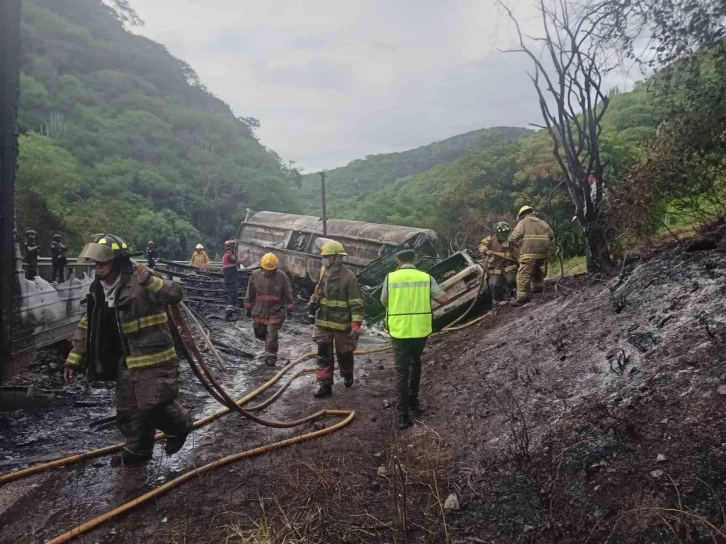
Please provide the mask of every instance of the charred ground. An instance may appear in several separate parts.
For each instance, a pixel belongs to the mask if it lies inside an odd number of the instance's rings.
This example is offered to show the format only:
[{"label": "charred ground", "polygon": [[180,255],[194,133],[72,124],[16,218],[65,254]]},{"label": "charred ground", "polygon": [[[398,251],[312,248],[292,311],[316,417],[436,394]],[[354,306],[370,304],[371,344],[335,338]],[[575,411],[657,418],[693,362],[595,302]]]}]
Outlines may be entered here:
[{"label": "charred ground", "polygon": [[[336,383],[334,396],[322,403],[311,398],[311,378],[304,378],[264,413],[268,418],[293,419],[324,407],[354,409],[357,417],[350,426],[324,438],[220,469],[80,538],[84,542],[480,542],[723,542],[726,529],[722,505],[726,504],[726,306],[726,258],[722,232],[690,247],[670,245],[631,261],[619,278],[603,281],[580,277],[549,284],[544,295],[525,308],[504,308],[470,329],[432,338],[425,357],[423,393],[426,412],[414,428],[399,434],[393,425],[393,367],[390,354],[358,357],[355,387],[347,391]],[[36,476],[0,488],[0,542],[40,542],[142,493],[175,473],[235,452],[301,432],[263,429],[231,415],[198,432],[182,457],[119,473],[107,467],[105,459]],[[93,398],[81,385],[65,388],[41,410],[33,408],[2,415],[3,454],[32,456],[111,443],[117,438],[112,428],[103,436],[75,429],[84,421],[112,413],[107,392],[105,408],[82,405]],[[271,374],[260,363],[235,359],[238,369],[217,369],[223,382],[238,395]],[[306,326],[290,323],[282,342],[291,356],[311,349]],[[215,320],[218,335],[243,349],[249,338],[243,321],[234,328]],[[213,408],[189,377],[182,397],[198,415]],[[27,437],[36,424],[47,426],[56,422],[54,439]],[[443,507],[448,495],[456,494],[459,510]]]}]

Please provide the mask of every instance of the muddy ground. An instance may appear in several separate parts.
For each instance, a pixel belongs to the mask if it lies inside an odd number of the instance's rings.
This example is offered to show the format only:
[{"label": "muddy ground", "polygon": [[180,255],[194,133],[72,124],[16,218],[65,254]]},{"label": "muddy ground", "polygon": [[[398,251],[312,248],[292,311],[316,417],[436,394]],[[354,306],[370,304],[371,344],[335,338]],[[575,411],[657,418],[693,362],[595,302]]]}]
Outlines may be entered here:
[{"label": "muddy ground", "polygon": [[[305,375],[262,415],[289,421],[324,407],[356,410],[352,424],[326,437],[230,465],[188,483],[141,508],[111,521],[78,540],[82,542],[474,542],[726,542],[726,422],[726,255],[718,250],[685,251],[677,246],[670,246],[626,266],[620,279],[566,278],[523,308],[503,308],[470,329],[432,338],[424,358],[423,397],[426,412],[412,429],[399,433],[394,426],[393,364],[389,354],[357,357],[355,386],[348,390],[336,383],[334,396],[321,402],[312,398],[313,378]],[[158,445],[154,462],[143,468],[111,469],[105,457],[0,486],[0,542],[43,542],[204,462],[313,429],[277,430],[258,427],[233,414],[198,431],[180,454],[167,459]],[[32,400],[5,390],[0,421],[0,473],[13,470],[12,462],[111,444],[120,439],[116,429],[90,430],[89,422],[113,415],[112,396],[107,388],[61,385],[56,356],[44,351],[33,373],[18,378],[18,383],[35,383]],[[226,369],[214,367],[221,381],[237,397],[273,375],[258,359],[228,355]],[[259,352],[246,319],[232,326],[210,319],[219,338],[241,350]],[[287,323],[281,344],[284,357],[292,358],[313,348],[307,325]],[[199,417],[218,409],[184,369],[181,400]],[[459,509],[446,508],[444,502],[455,494]],[[375,347],[381,340],[371,334],[363,347]]]}]

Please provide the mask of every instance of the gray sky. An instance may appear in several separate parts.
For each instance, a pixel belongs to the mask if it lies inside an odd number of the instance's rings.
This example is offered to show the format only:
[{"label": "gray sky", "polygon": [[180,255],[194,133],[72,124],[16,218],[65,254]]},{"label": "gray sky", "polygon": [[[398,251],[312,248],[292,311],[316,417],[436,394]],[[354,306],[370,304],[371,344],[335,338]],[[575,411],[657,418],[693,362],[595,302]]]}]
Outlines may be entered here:
[{"label": "gray sky", "polygon": [[536,98],[525,72],[531,65],[523,55],[498,53],[498,48],[506,48],[513,36],[494,0],[233,0],[134,0],[132,4],[147,25],[137,31],[165,45],[172,53],[191,64],[209,90],[229,104],[237,115],[257,117],[261,123],[258,134],[263,144],[304,167],[305,173],[340,166],[369,154],[405,150],[478,128],[501,125],[525,126],[540,119]]}]

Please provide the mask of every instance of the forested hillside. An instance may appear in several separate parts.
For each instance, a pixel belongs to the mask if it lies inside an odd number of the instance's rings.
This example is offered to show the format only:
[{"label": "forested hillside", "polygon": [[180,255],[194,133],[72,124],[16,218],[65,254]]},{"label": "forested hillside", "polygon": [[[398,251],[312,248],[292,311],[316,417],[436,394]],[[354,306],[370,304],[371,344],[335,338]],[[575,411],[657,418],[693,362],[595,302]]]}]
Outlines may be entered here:
[{"label": "forested hillside", "polygon": [[[438,144],[403,153],[370,157],[329,172],[328,189],[339,198],[329,198],[328,215],[375,222],[409,225],[433,228],[445,238],[474,246],[495,220],[513,220],[517,208],[525,203],[534,204],[543,210],[558,229],[558,238],[565,256],[579,255],[584,251],[581,228],[571,222],[573,210],[572,202],[560,183],[561,175],[552,155],[552,143],[545,131],[532,132],[525,129],[493,129],[476,132],[478,139],[475,149],[452,161],[439,160],[433,168],[406,176],[397,176],[384,166],[383,157],[388,157],[387,163],[394,163],[394,157],[421,152]],[[656,110],[644,84],[632,92],[620,94],[615,91],[607,114],[603,121],[603,152],[608,163],[607,176],[615,180],[623,170],[641,158],[644,144],[655,135],[658,123]],[[355,198],[340,199],[341,187],[355,194]],[[368,181],[374,174],[385,183]],[[354,177],[356,169],[361,173],[359,178]],[[354,179],[363,180],[357,185],[353,184]],[[314,186],[315,180],[305,180]]]},{"label": "forested hillside", "polygon": [[[363,208],[361,198],[385,188],[395,181],[407,176],[425,171],[438,165],[448,164],[487,145],[494,137],[506,141],[514,141],[532,133],[529,129],[513,127],[496,127],[473,131],[407,151],[367,156],[363,159],[354,160],[346,166],[328,170],[328,181],[326,187],[329,209],[334,211],[333,217],[364,219],[367,213]],[[301,198],[308,213],[320,214],[320,179],[317,173],[311,173],[303,176]]]},{"label": "forested hillside", "polygon": [[148,239],[154,239],[164,257],[185,257],[199,241],[214,249],[234,233],[247,208],[297,211],[296,196],[290,184],[294,178],[277,155],[263,147],[253,134],[258,121],[236,117],[227,105],[208,92],[189,65],[173,57],[163,46],[126,31],[121,21],[134,21],[134,12],[108,8],[99,0],[23,0],[19,171],[17,185],[17,207],[19,228],[36,227],[44,254],[54,231],[63,232],[72,245],[68,254],[75,255],[91,233],[111,231],[127,239],[138,249],[144,247]]}]

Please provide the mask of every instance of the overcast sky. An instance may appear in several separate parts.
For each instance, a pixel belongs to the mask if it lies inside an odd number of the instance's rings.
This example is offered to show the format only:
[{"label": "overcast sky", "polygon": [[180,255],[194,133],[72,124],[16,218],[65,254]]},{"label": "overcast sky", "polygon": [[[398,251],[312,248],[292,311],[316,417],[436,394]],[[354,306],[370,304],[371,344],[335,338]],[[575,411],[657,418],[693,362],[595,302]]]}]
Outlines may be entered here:
[{"label": "overcast sky", "polygon": [[[303,166],[307,173],[343,165],[364,155],[409,149],[475,129],[500,125],[524,126],[540,120],[537,101],[525,71],[531,66],[523,55],[498,53],[498,49],[507,47],[514,35],[493,0],[230,0],[132,0],[132,4],[146,24],[137,31],[165,45],[176,56],[190,63],[209,90],[229,104],[239,117],[253,116],[262,122],[258,134],[263,144]],[[524,2],[517,10],[526,20],[529,8]]]}]

